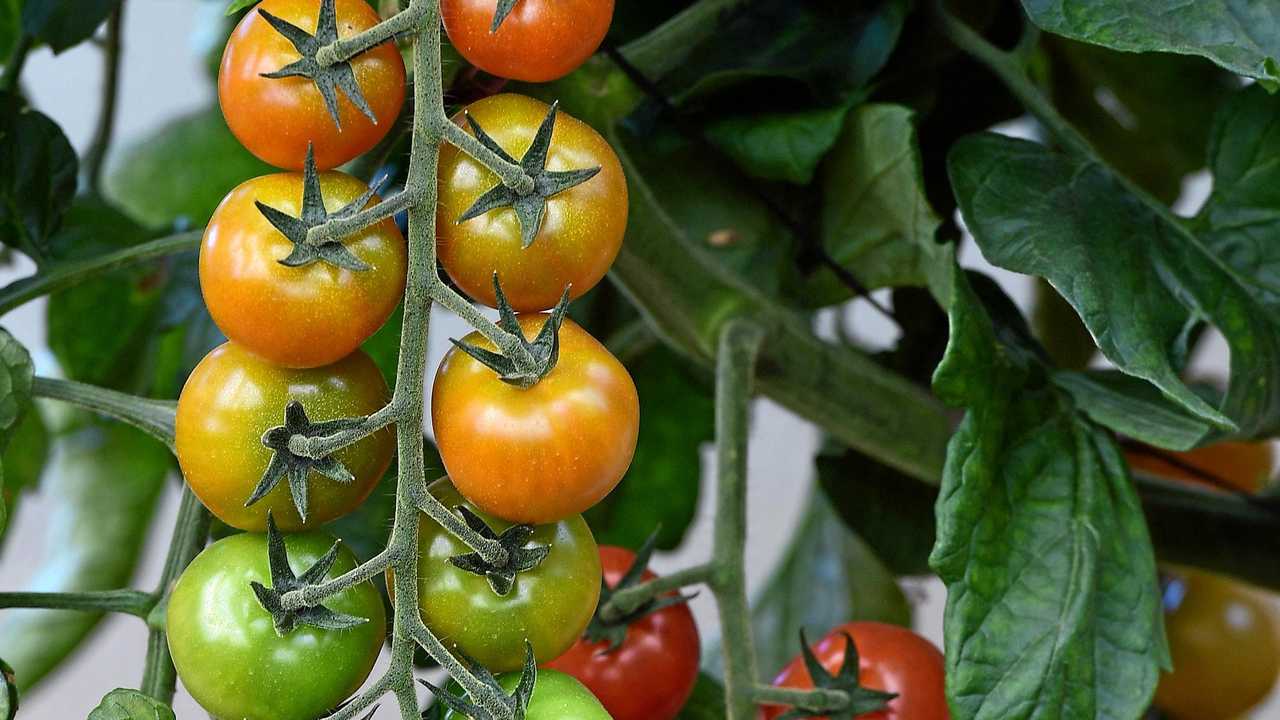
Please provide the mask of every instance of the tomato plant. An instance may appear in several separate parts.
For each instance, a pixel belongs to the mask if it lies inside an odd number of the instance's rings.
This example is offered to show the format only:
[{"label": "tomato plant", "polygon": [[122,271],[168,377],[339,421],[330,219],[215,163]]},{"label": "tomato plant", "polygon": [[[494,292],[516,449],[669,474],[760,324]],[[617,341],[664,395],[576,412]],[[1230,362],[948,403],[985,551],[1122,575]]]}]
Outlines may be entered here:
[{"label": "tomato plant", "polygon": [[[527,708],[525,716],[526,720],[616,720],[585,687],[571,676],[555,671],[541,671],[538,675],[537,682]],[[508,673],[498,677],[498,682],[508,691],[514,690],[520,679],[519,673]],[[446,710],[442,716],[443,720],[464,720],[466,716],[451,710]]]},{"label": "tomato plant", "polygon": [[[581,682],[599,699],[614,720],[673,720],[685,705],[697,679],[700,655],[698,632],[689,608],[681,603],[660,608],[629,621],[623,620],[623,637],[617,647],[608,639],[593,640],[589,635],[581,638],[566,652],[545,666],[573,676]],[[624,548],[601,545],[600,554],[605,584],[615,589],[636,561],[636,554]],[[645,581],[655,579],[657,575],[646,569],[638,579]]]},{"label": "tomato plant", "polygon": [[597,50],[609,28],[614,8],[614,0],[572,0],[564,3],[551,0],[527,0],[516,4],[495,30],[495,14],[501,4],[495,0],[442,0],[441,13],[450,41],[467,60],[481,69],[498,76],[531,82],[544,82],[560,78],[578,67]]},{"label": "tomato plant", "polygon": [[246,506],[272,460],[273,452],[262,444],[263,435],[271,428],[284,425],[286,404],[298,400],[313,419],[322,421],[371,413],[386,403],[388,392],[380,371],[367,355],[359,351],[330,366],[298,370],[270,365],[235,343],[227,343],[211,351],[192,372],[178,400],[175,436],[178,459],[188,485],[212,513],[230,526],[262,532],[270,512],[284,530],[313,527],[352,511],[369,495],[391,462],[394,435],[385,429],[336,454],[354,478],[349,482],[338,482],[313,470],[304,478],[308,488],[306,521],[300,516],[291,482],[279,482],[258,501]]},{"label": "tomato plant", "polygon": [[[568,285],[571,298],[582,296],[602,279],[620,250],[628,212],[627,184],[622,168],[611,146],[590,126],[564,113],[557,114],[544,166],[553,172],[599,167],[595,176],[548,199],[540,228],[530,242],[524,241],[522,224],[513,210],[496,210],[468,220],[459,219],[499,182],[496,175],[473,158],[454,147],[443,148],[440,161],[440,196],[437,208],[438,248],[441,262],[452,280],[468,295],[488,305],[497,306],[492,281],[496,272],[511,306],[518,311],[540,311],[554,306]],[[461,126],[468,116],[505,151],[518,155],[526,152],[549,111],[547,105],[522,95],[502,94],[475,101],[453,119]]]},{"label": "tomato plant", "polygon": [[[354,351],[386,321],[403,295],[406,269],[406,246],[393,221],[385,220],[341,241],[348,254],[365,268],[356,270],[318,258],[299,266],[283,262],[295,255],[298,246],[275,227],[256,204],[264,204],[292,218],[304,215],[304,178],[297,174],[275,174],[247,180],[230,192],[218,207],[205,230],[199,261],[201,291],[212,318],[230,339],[273,363],[290,367],[314,367],[334,363]],[[319,176],[319,192],[328,211],[336,212],[363,197],[368,188],[356,178],[336,172]]]},{"label": "tomato plant", "polygon": [[[269,77],[303,59],[295,42],[265,17],[269,15],[313,37],[320,37],[320,3],[310,0],[262,0],[242,18],[226,44],[218,76],[218,98],[228,125],[241,143],[262,160],[281,168],[301,170],[309,147],[314,147],[316,162],[321,169],[334,168],[371,149],[394,126],[405,96],[405,68],[394,42],[383,43],[349,62],[350,73],[362,99],[357,101],[343,85],[328,90],[335,98],[330,106],[318,83],[301,76]],[[332,22],[338,38],[347,38],[373,27],[379,17],[364,0],[335,0]]]},{"label": "tomato plant", "polygon": [[[372,669],[385,637],[385,614],[379,593],[368,581],[326,599],[326,608],[366,620],[353,627],[335,630],[301,626],[280,634],[249,583],[271,584],[266,539],[261,534],[247,533],[227,537],[206,548],[184,571],[171,591],[165,617],[169,648],[183,685],[201,706],[217,717],[251,720],[311,720],[350,696],[364,681]],[[335,540],[328,535],[316,532],[290,535],[287,540],[288,562],[294,573],[303,573],[322,558]],[[326,576],[332,578],[357,566],[351,552],[340,549]]]}]

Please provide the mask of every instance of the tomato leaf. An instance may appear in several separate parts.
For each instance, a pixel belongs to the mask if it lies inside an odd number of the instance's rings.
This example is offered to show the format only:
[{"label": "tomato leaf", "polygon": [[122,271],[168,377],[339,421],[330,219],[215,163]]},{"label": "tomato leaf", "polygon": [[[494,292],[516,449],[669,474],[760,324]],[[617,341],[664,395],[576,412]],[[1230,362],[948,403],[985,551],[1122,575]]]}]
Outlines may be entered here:
[{"label": "tomato leaf", "polygon": [[1022,0],[1022,5],[1033,22],[1046,31],[1125,52],[1169,52],[1202,56],[1237,74],[1252,77],[1274,88],[1280,84],[1280,16],[1271,4],[1240,0],[1203,0],[1189,5],[1182,0],[1147,0],[1137,3],[1118,0]]},{"label": "tomato leaf", "polygon": [[[29,354],[25,347],[4,329],[0,327],[0,451],[5,451],[25,416],[30,412],[34,368]],[[0,535],[7,525],[7,497],[13,493],[6,488],[4,468],[0,463],[0,491],[6,491],[0,498]],[[24,447],[24,453],[29,451]]]},{"label": "tomato leaf", "polygon": [[0,720],[14,720],[19,706],[19,696],[16,683],[16,678],[12,669],[4,660],[0,659]]},{"label": "tomato leaf", "polygon": [[1030,718],[1046,705],[1069,717],[1139,717],[1149,704],[1161,665],[1167,665],[1154,556],[1141,509],[1119,449],[1110,436],[1078,412],[1069,396],[1048,382],[1036,352],[1020,344],[1015,335],[995,323],[963,274],[956,272],[950,304],[950,346],[935,376],[934,389],[945,401],[968,409],[950,444],[938,506],[937,542],[930,562],[949,589],[945,621],[948,697],[956,720],[981,717]]},{"label": "tomato leaf", "polygon": [[748,174],[761,179],[783,181],[806,186],[813,178],[819,162],[837,140],[850,105],[842,103],[836,106],[791,112],[775,112],[732,115],[709,122],[704,130],[708,140],[736,162]]},{"label": "tomato leaf", "polygon": [[231,0],[226,8],[225,15],[230,16],[234,15],[257,4],[260,0]]},{"label": "tomato leaf", "polygon": [[175,720],[175,714],[170,707],[137,690],[118,688],[108,693],[101,702],[88,716],[88,720]]},{"label": "tomato leaf", "polygon": [[704,672],[700,672],[689,699],[674,720],[723,720],[726,716],[724,693],[724,687],[718,680]]},{"label": "tomato leaf", "polygon": [[48,432],[38,407],[33,403],[9,436],[8,446],[0,454],[0,537],[4,536],[5,524],[4,515],[13,516],[21,493],[35,486],[43,470],[49,454],[49,441]]},{"label": "tomato leaf", "polygon": [[8,58],[21,33],[21,17],[23,4],[21,0],[0,0],[0,58]]},{"label": "tomato leaf", "polygon": [[[58,229],[75,193],[78,160],[69,142],[56,123],[38,111],[28,108],[24,100],[17,95],[0,92],[0,242],[24,253],[40,264],[50,259],[50,238]],[[45,5],[27,2],[26,8]]]},{"label": "tomato leaf", "polygon": [[1114,371],[1090,371],[1086,372],[1058,372],[1053,374],[1053,381],[1070,394],[1083,411],[1094,421],[1128,436],[1168,449],[1185,450],[1196,446],[1212,429],[1209,424],[1190,416],[1153,386],[1137,378]]},{"label": "tomato leaf", "polygon": [[24,2],[22,20],[23,31],[48,45],[55,53],[59,53],[89,38],[122,0],[40,0]]}]

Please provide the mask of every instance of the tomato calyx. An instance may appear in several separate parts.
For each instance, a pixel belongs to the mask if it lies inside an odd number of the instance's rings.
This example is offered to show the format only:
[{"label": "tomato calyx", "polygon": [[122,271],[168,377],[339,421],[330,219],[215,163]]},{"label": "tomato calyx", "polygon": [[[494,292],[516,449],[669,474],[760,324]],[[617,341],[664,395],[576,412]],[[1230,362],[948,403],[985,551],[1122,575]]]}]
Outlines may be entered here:
[{"label": "tomato calyx", "polygon": [[537,677],[537,668],[532,645],[526,641],[526,655],[519,682],[509,696],[490,671],[461,653],[463,663],[475,678],[490,691],[485,698],[478,698],[479,704],[474,703],[464,697],[454,695],[421,679],[417,681],[432,691],[438,701],[461,716],[477,720],[498,720],[507,716],[513,720],[524,720],[528,705],[532,697]]},{"label": "tomato calyx", "polygon": [[495,9],[494,17],[490,29],[491,34],[496,33],[501,25],[513,10],[519,0],[498,0]]},{"label": "tomato calyx", "polygon": [[338,239],[315,243],[308,241],[308,231],[331,220],[351,217],[363,209],[376,192],[376,187],[371,187],[350,203],[333,213],[328,213],[325,208],[313,151],[313,146],[309,144],[305,162],[302,209],[299,217],[295,217],[255,199],[255,206],[274,228],[294,245],[290,254],[277,262],[288,267],[302,267],[317,261],[325,261],[337,267],[358,272],[370,270],[370,266],[359,259]]},{"label": "tomato calyx", "polygon": [[288,40],[300,54],[300,59],[273,72],[263,73],[263,77],[274,79],[299,76],[311,79],[322,97],[327,110],[336,126],[341,129],[337,93],[340,89],[358,110],[377,125],[378,119],[362,93],[349,60],[326,65],[320,63],[316,57],[321,48],[338,40],[335,0],[321,0],[316,31],[314,35],[260,8],[256,10],[274,29]]},{"label": "tomato calyx", "polygon": [[496,323],[499,328],[514,337],[521,345],[532,360],[528,365],[521,364],[506,355],[451,338],[451,342],[459,349],[497,373],[502,381],[521,388],[530,388],[554,369],[559,357],[559,331],[568,308],[570,289],[567,285],[561,298],[532,342],[526,339],[515,313],[501,288],[497,272],[492,275],[499,318]]},{"label": "tomato calyx", "polygon": [[351,628],[368,622],[368,618],[361,618],[331,610],[320,604],[290,610],[284,607],[282,598],[285,593],[317,584],[324,579],[338,555],[340,542],[335,542],[328,552],[300,575],[295,575],[288,562],[287,550],[283,536],[275,525],[273,517],[269,513],[267,528],[268,556],[272,587],[268,588],[253,580],[250,584],[261,606],[271,615],[276,633],[283,637],[300,625],[324,629],[338,630]]},{"label": "tomato calyx", "polygon": [[518,162],[486,133],[469,112],[464,115],[477,141],[506,161],[520,166],[533,181],[532,191],[522,193],[500,182],[493,188],[481,195],[470,208],[461,215],[456,222],[462,223],[497,209],[509,207],[514,211],[521,228],[522,249],[533,244],[544,220],[547,200],[555,195],[587,181],[600,172],[601,166],[563,171],[550,171],[545,167],[558,110],[558,101],[551,105],[548,113],[539,127],[529,148]]},{"label": "tomato calyx", "polygon": [[850,698],[847,706],[839,710],[830,710],[796,707],[779,716],[776,720],[796,720],[813,717],[826,717],[832,720],[851,720],[861,715],[885,710],[889,701],[897,697],[897,693],[890,693],[863,687],[859,683],[860,668],[858,652],[853,638],[847,633],[842,633],[846,642],[843,662],[839,670],[834,674],[829,673],[814,654],[805,636],[804,629],[800,630],[800,639],[803,661],[815,688],[844,691]]},{"label": "tomato calyx", "polygon": [[483,537],[498,542],[505,550],[506,561],[500,565],[485,560],[478,551],[449,558],[450,563],[462,570],[486,577],[494,594],[505,596],[512,590],[517,573],[532,570],[542,563],[551,551],[547,545],[526,546],[534,532],[533,526],[526,524],[515,525],[498,534],[478,515],[463,504],[455,508],[471,529]]},{"label": "tomato calyx", "polygon": [[305,522],[308,508],[308,476],[313,469],[333,481],[345,484],[354,482],[354,476],[344,465],[330,455],[311,457],[296,451],[295,439],[324,437],[360,426],[360,418],[348,418],[319,422],[310,421],[302,404],[294,399],[285,407],[285,424],[268,429],[262,437],[262,444],[273,451],[272,457],[260,481],[244,504],[246,508],[259,501],[278,485],[283,478],[287,478],[290,494],[300,518]]},{"label": "tomato calyx", "polygon": [[635,609],[621,613],[612,613],[608,611],[610,599],[619,592],[642,583],[643,577],[655,548],[658,535],[656,529],[638,549],[631,566],[612,588],[602,577],[600,598],[595,612],[583,636],[592,643],[606,642],[607,646],[602,653],[611,653],[624,643],[630,625],[646,616],[672,606],[686,603],[696,597],[697,593],[688,594],[672,593],[647,600]]}]

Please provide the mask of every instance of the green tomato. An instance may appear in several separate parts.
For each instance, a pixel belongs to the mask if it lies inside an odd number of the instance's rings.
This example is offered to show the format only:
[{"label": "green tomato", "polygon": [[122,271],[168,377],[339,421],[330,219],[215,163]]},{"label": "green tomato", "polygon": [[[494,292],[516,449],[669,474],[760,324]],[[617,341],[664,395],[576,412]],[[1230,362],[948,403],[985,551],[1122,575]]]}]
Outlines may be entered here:
[{"label": "green tomato", "polygon": [[[370,673],[385,638],[385,610],[376,588],[367,581],[326,599],[323,604],[334,611],[369,619],[366,623],[347,630],[324,630],[302,625],[282,637],[277,634],[270,615],[262,608],[250,586],[252,580],[271,587],[265,535],[248,533],[226,537],[205,549],[182,574],[169,597],[166,621],[169,647],[182,684],[205,710],[221,720],[314,720],[356,691]],[[331,547],[335,539],[326,533],[310,532],[284,536],[291,568],[297,575],[306,570]],[[343,547],[330,570],[330,579],[356,567],[354,556]]]},{"label": "green tomato", "polygon": [[[544,669],[539,670],[531,699],[524,720],[612,720],[611,716],[596,697],[583,685],[571,676],[557,671]],[[509,692],[513,692],[520,679],[520,673],[513,672],[500,675],[497,681]],[[464,720],[465,716],[450,710],[445,712],[442,720]]]},{"label": "green tomato", "polygon": [[[495,594],[484,577],[456,568],[448,558],[472,552],[469,548],[425,515],[421,523],[418,592],[423,621],[441,638],[495,672],[520,669],[524,663],[526,638],[532,645],[537,661],[548,662],[566,651],[584,631],[595,610],[601,587],[601,567],[597,547],[589,528],[580,515],[574,515],[554,523],[537,526],[530,542],[550,547],[550,553],[536,569],[518,574],[514,587],[505,597]],[[429,491],[450,509],[466,504],[499,533],[512,525],[477,510],[444,478],[432,484]]]}]

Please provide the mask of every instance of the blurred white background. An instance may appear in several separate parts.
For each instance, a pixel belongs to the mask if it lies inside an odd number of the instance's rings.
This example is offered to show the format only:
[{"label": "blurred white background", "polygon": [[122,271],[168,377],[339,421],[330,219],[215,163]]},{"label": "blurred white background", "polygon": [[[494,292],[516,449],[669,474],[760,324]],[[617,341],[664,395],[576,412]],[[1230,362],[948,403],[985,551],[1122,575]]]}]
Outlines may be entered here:
[{"label": "blurred white background", "polygon": [[[116,147],[138,142],[179,115],[206,106],[213,94],[212,84],[200,64],[199,54],[214,40],[224,3],[205,0],[128,0],[125,21],[124,49]],[[811,460],[819,441],[814,428],[764,400],[756,405],[750,464],[749,587],[757,590],[776,564],[797,521],[812,483]],[[145,629],[135,618],[109,617],[74,658],[22,702],[21,718],[66,720],[85,717],[103,695],[114,687],[138,685],[145,651]],[[46,49],[33,53],[24,74],[25,85],[36,106],[57,121],[80,152],[86,147],[94,126],[100,76],[100,52],[86,44],[55,57]],[[43,552],[47,501],[37,490],[25,500],[9,532],[5,554],[0,560],[0,590],[20,589]],[[705,559],[709,546],[714,455],[708,450],[702,459],[707,478],[698,520],[681,552],[660,556],[654,564],[659,572]],[[5,317],[3,323],[36,357],[38,373],[57,373],[45,342],[44,302],[34,302]],[[157,582],[178,497],[176,477],[169,486],[134,587],[151,588]],[[909,596],[917,602],[916,620],[918,628],[941,647],[941,614],[944,592],[937,580],[910,581]],[[861,305],[845,318],[857,337],[883,343],[892,340],[893,327]],[[991,271],[1019,303],[1025,305],[1031,291],[1027,279],[990,268],[969,244],[962,262]],[[436,312],[431,329],[432,369],[448,346],[446,338],[464,335],[467,329],[455,318]],[[711,598],[705,593],[693,601],[694,610],[707,638],[718,635]],[[1226,349],[1218,340],[1197,360],[1203,369],[1224,372]],[[1190,182],[1181,210],[1193,212],[1208,190],[1205,179]],[[180,720],[203,718],[203,713],[180,687],[175,706]],[[0,284],[30,271],[30,266],[0,270]],[[1280,717],[1280,704],[1274,703],[1254,717]],[[819,327],[831,328],[834,315],[819,320]],[[396,715],[385,706],[378,718]]]}]

